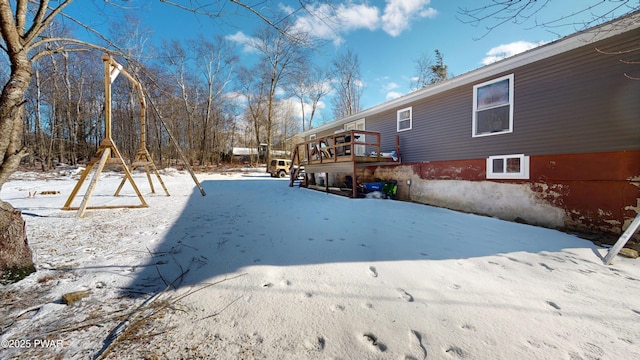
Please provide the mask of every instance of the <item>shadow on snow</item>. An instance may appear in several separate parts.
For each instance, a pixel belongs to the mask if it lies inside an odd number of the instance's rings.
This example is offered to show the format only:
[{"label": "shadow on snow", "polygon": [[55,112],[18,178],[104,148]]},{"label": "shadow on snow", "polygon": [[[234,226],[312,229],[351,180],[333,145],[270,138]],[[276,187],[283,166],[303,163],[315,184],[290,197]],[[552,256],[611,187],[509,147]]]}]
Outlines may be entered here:
[{"label": "shadow on snow", "polygon": [[593,246],[590,242],[552,230],[418,204],[388,200],[352,199],[299,188],[288,188],[288,181],[272,179],[251,180],[232,180],[206,181],[202,184],[208,196],[203,197],[195,187],[184,210],[154,252],[150,262],[139,267],[137,274],[125,292],[132,294],[156,292],[170,286],[175,287],[212,282],[236,275],[245,267],[266,265],[273,266],[288,266],[346,262],[415,261],[459,259],[517,252],[554,252],[570,247],[586,247]]}]

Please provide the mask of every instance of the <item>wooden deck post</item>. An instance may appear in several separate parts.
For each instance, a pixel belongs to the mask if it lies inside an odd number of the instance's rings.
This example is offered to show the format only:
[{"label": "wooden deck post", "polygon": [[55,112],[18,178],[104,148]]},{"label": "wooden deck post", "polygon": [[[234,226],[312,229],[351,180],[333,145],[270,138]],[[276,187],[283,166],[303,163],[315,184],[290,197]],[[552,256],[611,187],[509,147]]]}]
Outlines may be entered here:
[{"label": "wooden deck post", "polygon": [[358,197],[357,188],[356,169],[356,164],[354,161],[353,165],[352,182],[352,198],[356,198]]},{"label": "wooden deck post", "polygon": [[329,192],[329,184],[328,173],[325,172],[325,189],[328,194]]}]

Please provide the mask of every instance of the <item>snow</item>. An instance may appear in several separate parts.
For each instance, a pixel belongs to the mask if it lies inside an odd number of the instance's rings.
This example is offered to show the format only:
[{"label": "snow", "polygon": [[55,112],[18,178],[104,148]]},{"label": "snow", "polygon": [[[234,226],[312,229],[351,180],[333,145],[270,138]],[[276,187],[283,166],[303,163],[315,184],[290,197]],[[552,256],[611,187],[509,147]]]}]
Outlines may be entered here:
[{"label": "snow", "polygon": [[[607,250],[579,237],[558,231],[412,203],[377,199],[350,199],[311,190],[288,187],[288,180],[270,178],[263,169],[197,174],[207,194],[204,198],[187,173],[174,170],[161,172],[171,196],[166,197],[154,176],[156,194],[152,194],[144,172],[134,176],[150,207],[139,209],[88,210],[84,218],[76,218],[76,212],[60,210],[79,177],[71,171],[56,174],[18,173],[2,188],[1,198],[23,212],[38,271],[17,284],[0,287],[0,358],[51,358],[78,359],[111,358],[334,359],[640,359],[640,261],[619,257],[608,267],[601,262]],[[102,175],[89,206],[140,203],[128,184],[117,199],[112,196],[123,175],[108,171]],[[63,293],[87,290],[89,296],[69,306],[60,302]],[[43,196],[41,191],[61,192]]]}]

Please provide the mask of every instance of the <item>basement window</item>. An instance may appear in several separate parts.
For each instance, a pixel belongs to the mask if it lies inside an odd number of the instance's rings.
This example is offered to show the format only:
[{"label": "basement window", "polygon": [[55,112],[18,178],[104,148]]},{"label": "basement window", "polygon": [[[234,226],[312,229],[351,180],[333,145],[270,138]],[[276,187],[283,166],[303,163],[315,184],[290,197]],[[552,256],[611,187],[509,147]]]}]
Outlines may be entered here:
[{"label": "basement window", "polygon": [[397,111],[397,131],[399,132],[409,130],[413,129],[412,128],[412,109],[413,108],[409,107]]},{"label": "basement window", "polygon": [[473,86],[473,108],[472,137],[477,137],[508,133],[513,132],[513,101],[514,75],[511,74]]},{"label": "basement window", "polygon": [[524,154],[516,154],[514,155],[509,155],[491,156],[487,158],[486,169],[486,179],[529,179],[529,173],[530,163],[529,156],[525,156]]}]

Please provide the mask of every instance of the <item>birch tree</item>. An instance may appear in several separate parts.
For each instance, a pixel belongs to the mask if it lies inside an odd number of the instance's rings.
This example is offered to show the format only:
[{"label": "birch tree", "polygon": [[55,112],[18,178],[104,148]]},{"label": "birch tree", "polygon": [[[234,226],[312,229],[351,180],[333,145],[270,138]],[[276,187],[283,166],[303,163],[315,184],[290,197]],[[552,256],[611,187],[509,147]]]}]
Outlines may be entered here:
[{"label": "birch tree", "polygon": [[[250,43],[249,45],[255,48],[260,54],[261,68],[264,72],[262,77],[266,83],[266,99],[267,103],[266,116],[266,139],[267,149],[266,158],[267,164],[270,160],[270,154],[272,143],[273,132],[276,96],[279,86],[283,86],[287,79],[293,72],[295,67],[305,62],[308,49],[304,45],[304,41],[298,41],[307,37],[300,33],[295,34],[295,40],[270,26],[264,26],[256,35],[257,40]],[[286,25],[283,25],[282,29],[287,29]]]},{"label": "birch tree", "polygon": [[356,113],[361,110],[361,99],[363,88],[363,83],[361,79],[359,57],[350,49],[345,52],[340,54],[332,63],[332,83],[335,93],[333,100],[333,111],[335,119],[339,119]]}]

